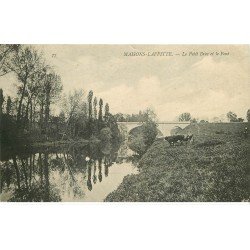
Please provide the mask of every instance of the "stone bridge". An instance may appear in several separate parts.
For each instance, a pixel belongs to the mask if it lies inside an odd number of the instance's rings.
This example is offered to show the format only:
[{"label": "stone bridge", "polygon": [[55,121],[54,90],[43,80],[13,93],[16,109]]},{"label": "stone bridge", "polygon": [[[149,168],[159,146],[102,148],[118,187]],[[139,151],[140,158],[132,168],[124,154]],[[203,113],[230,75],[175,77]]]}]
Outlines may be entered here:
[{"label": "stone bridge", "polygon": [[[190,122],[157,122],[158,126],[158,130],[164,135],[162,136],[166,136],[170,135],[170,131],[175,127],[177,126],[183,129],[184,128],[190,124]],[[140,122],[117,122],[118,126],[121,131],[126,131],[126,133],[129,133],[133,128],[141,126],[143,124]]]}]

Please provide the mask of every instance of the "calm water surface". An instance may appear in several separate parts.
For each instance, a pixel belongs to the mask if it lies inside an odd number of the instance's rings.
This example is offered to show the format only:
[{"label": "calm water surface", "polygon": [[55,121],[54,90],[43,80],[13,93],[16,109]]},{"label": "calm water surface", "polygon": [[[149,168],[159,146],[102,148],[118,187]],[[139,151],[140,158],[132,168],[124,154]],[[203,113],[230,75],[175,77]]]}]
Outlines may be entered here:
[{"label": "calm water surface", "polygon": [[124,176],[137,173],[136,160],[132,155],[132,151],[124,144],[120,145],[104,144],[96,144],[83,147],[72,147],[65,149],[52,152],[47,150],[26,154],[17,155],[13,153],[5,159],[0,162],[1,192],[0,201],[103,201],[109,193],[115,190],[123,180]]}]

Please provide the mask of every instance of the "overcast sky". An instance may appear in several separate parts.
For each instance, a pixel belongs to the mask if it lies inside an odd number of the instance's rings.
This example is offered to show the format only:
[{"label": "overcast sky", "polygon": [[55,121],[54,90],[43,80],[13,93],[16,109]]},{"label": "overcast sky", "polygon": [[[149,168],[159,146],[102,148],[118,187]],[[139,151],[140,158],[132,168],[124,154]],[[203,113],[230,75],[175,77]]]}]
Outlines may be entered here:
[{"label": "overcast sky", "polygon": [[[109,103],[111,112],[136,113],[149,107],[153,108],[158,116],[159,120],[169,121],[175,119],[181,112],[190,112],[193,117],[209,119],[226,113],[230,110],[245,118],[246,112],[250,107],[250,46],[187,46],[182,45],[162,46],[118,45],[120,46],[108,45],[36,45],[44,54],[48,63],[54,67],[56,72],[61,75],[65,93],[75,89],[83,89],[87,93],[91,88],[97,97],[102,97],[104,101]],[[229,52],[229,56],[178,56],[164,57],[148,56],[140,57],[124,56],[124,52],[140,52],[169,51],[173,54],[195,52]],[[6,93],[12,95],[16,92],[14,85],[16,81],[11,74],[0,78],[0,85]],[[52,54],[57,54],[53,58]]]}]

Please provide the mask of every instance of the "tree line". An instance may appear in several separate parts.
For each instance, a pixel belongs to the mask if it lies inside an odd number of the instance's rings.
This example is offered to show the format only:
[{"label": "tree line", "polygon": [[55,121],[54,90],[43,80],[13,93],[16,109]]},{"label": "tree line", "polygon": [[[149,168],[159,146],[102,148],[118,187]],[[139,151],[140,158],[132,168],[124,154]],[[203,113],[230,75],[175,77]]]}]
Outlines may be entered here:
[{"label": "tree line", "polygon": [[[128,114],[118,113],[114,115],[115,118],[117,122],[143,122],[147,121],[147,116],[146,112],[140,110],[138,114]],[[178,116],[178,121],[180,122],[201,123],[208,123],[208,120],[203,119],[199,119],[191,116],[192,115],[188,112],[184,112]],[[238,118],[235,112],[229,111],[225,116],[226,119],[230,122],[243,122],[244,120],[243,118],[239,117]],[[249,123],[250,121],[250,109],[247,112],[246,119]],[[214,117],[212,120],[215,122],[221,122],[222,120],[218,117]]]},{"label": "tree line", "polygon": [[[178,118],[178,121],[182,122],[189,121],[191,123],[208,123],[208,121],[206,120],[199,120],[198,118],[192,117],[190,113],[186,112],[181,114],[180,114]],[[239,117],[237,117],[237,114],[231,111],[229,111],[225,116],[226,119],[230,122],[243,122],[244,120],[243,118]],[[246,119],[249,123],[250,121],[250,109],[248,109],[246,116]],[[213,122],[223,122],[221,121],[223,120],[218,117],[214,117],[213,120]]]},{"label": "tree line", "polygon": [[137,114],[128,114],[118,113],[114,115],[115,118],[117,122],[146,122],[148,119],[148,114],[149,110],[150,112],[154,112],[149,109],[148,109],[144,111],[139,111],[139,113]]},{"label": "tree line", "polygon": [[[0,77],[10,73],[16,78],[16,97],[7,96],[1,88],[0,91],[0,104],[1,126],[1,143],[13,145],[19,142],[32,141],[45,141],[77,138],[78,137],[88,139],[94,136],[109,140],[114,139],[119,136],[119,131],[115,119],[109,111],[109,106],[107,102],[104,106],[103,100],[95,98],[92,89],[88,94],[86,98],[83,90],[77,90],[67,95],[62,95],[63,86],[60,75],[55,72],[54,68],[47,64],[43,54],[37,50],[34,46],[18,45],[0,45]],[[60,102],[61,109],[58,116],[53,114],[52,108]]]}]

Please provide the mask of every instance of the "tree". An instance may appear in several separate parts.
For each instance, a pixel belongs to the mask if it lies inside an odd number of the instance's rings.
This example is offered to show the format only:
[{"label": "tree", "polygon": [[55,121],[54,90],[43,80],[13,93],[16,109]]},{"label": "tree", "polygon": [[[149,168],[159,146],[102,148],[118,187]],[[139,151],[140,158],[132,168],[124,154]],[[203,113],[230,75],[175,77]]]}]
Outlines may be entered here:
[{"label": "tree", "polygon": [[208,121],[206,120],[202,120],[204,119],[200,120],[199,124],[200,123],[208,123]]},{"label": "tree", "polygon": [[120,141],[121,137],[120,129],[119,128],[117,122],[115,118],[112,114],[108,113],[108,115],[107,119],[105,123],[106,126],[110,128],[112,136],[112,140],[117,141],[115,142]]},{"label": "tree", "polygon": [[28,84],[33,82],[34,75],[39,74],[39,73],[44,66],[43,67],[43,62],[42,55],[35,50],[34,48],[30,47],[22,47],[17,50],[14,51],[14,54],[10,61],[5,62],[5,67],[6,67],[11,71],[13,71],[16,75],[18,80],[21,84],[18,89],[19,97],[20,95],[19,100],[17,114],[17,122],[20,126],[21,115],[23,111],[22,108],[24,99],[27,94],[27,88]]},{"label": "tree", "polygon": [[106,127],[102,129],[101,129],[99,137],[100,138],[102,142],[110,142],[110,141],[112,138],[112,133],[110,129],[111,128]]},{"label": "tree", "polygon": [[92,118],[92,104],[93,92],[94,91],[90,90],[88,96],[88,101],[89,115],[89,120],[93,119]]},{"label": "tree", "polygon": [[152,109],[148,108],[143,112],[141,114],[142,118],[143,117],[142,121],[145,122],[149,122],[147,121],[151,122],[154,121],[152,122],[156,122],[157,118],[156,114],[155,113]]},{"label": "tree", "polygon": [[250,109],[248,109],[247,114],[247,121],[250,122]]},{"label": "tree", "polygon": [[114,115],[114,119],[115,118],[117,122],[125,122],[124,114],[120,113],[118,113]]},{"label": "tree", "polygon": [[22,45],[12,44],[0,44],[0,76],[2,76],[10,72],[11,70],[11,69],[8,65],[16,51],[18,51],[21,46]]},{"label": "tree", "polygon": [[46,133],[48,133],[48,125],[50,114],[50,107],[51,103],[56,100],[59,96],[62,90],[61,78],[53,72],[52,73],[46,74],[45,77],[44,85],[45,101],[45,123]]},{"label": "tree", "polygon": [[237,116],[234,112],[230,111],[227,113],[227,117],[230,122],[237,122],[238,121]]},{"label": "tree", "polygon": [[66,125],[66,132],[69,133],[69,136],[73,137],[81,133],[87,121],[88,116],[87,109],[87,105],[84,101],[83,99],[84,93],[82,90],[76,90],[72,93],[68,93],[70,94],[68,96],[64,96],[63,101],[63,107]]},{"label": "tree", "polygon": [[105,112],[104,119],[107,123],[108,120],[109,114],[109,105],[107,102],[105,106]]},{"label": "tree", "polygon": [[194,118],[192,118],[191,120],[190,118],[190,123],[194,123],[192,124],[198,123],[198,119]]},{"label": "tree", "polygon": [[142,155],[146,152],[147,148],[145,144],[144,139],[142,136],[136,136],[130,135],[128,143],[130,149],[132,149],[132,150],[140,155]]},{"label": "tree", "polygon": [[145,117],[147,118],[146,121],[143,122],[142,127],[144,141],[147,148],[153,143],[158,133],[157,125],[156,120],[156,115],[153,110],[149,109],[147,109],[144,113]]},{"label": "tree", "polygon": [[94,110],[94,118],[96,121],[97,117],[97,106],[98,100],[97,102],[97,97],[95,97],[93,102]]},{"label": "tree", "polygon": [[4,100],[3,91],[4,90],[0,89],[0,115],[2,115],[3,106]]},{"label": "tree", "polygon": [[9,115],[10,115],[12,107],[12,102],[10,97],[9,95],[7,99],[6,110],[6,114]]},{"label": "tree", "polygon": [[51,71],[50,67],[47,65],[41,65],[41,66],[37,71],[36,73],[31,76],[26,88],[26,92],[25,96],[27,104],[26,111],[26,116],[28,120],[29,118],[30,124],[30,129],[37,118],[38,121],[39,119],[40,124],[40,128],[42,129],[44,125],[45,105],[46,93],[45,88],[46,90],[46,82],[48,79],[47,75],[49,71]]},{"label": "tree", "polygon": [[103,102],[102,97],[99,101],[99,109],[98,120],[101,121],[102,121],[103,116],[102,115]]},{"label": "tree", "polygon": [[184,113],[183,113],[179,116],[179,120],[180,122],[189,121],[191,120],[191,114],[186,112]]},{"label": "tree", "polygon": [[155,139],[158,133],[157,125],[156,120],[156,115],[153,110],[149,109],[148,109],[142,113],[145,120],[142,124],[142,126],[137,127],[131,130],[129,135],[128,144],[129,142],[129,147],[140,155],[144,153],[151,146]]}]

